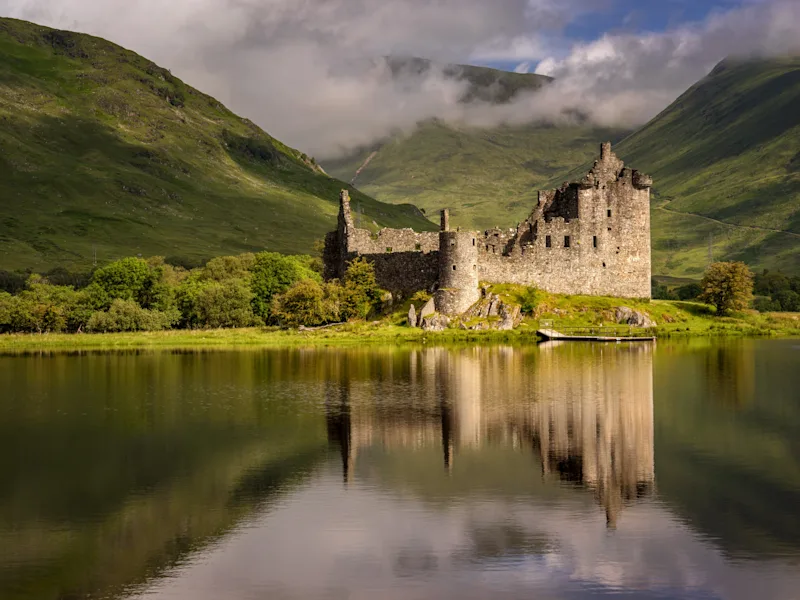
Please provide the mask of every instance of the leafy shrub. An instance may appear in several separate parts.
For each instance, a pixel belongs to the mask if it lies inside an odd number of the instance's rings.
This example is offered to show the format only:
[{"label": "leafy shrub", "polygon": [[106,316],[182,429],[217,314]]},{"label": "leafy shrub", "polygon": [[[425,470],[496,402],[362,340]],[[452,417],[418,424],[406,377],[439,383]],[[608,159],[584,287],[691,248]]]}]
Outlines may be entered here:
[{"label": "leafy shrub", "polygon": [[270,318],[273,298],[277,295],[284,293],[293,284],[304,279],[310,279],[320,282],[321,278],[319,274],[310,268],[307,257],[285,256],[277,253],[263,252],[255,256],[250,283],[253,294],[253,311],[256,316],[260,317],[266,321]]},{"label": "leafy shrub", "polygon": [[93,313],[88,322],[87,327],[88,331],[105,333],[112,332],[158,331],[170,328],[175,320],[175,316],[159,311],[141,308],[135,301],[130,300],[116,299],[112,303],[108,311],[100,311]]},{"label": "leafy shrub", "polygon": [[773,302],[779,305],[779,310],[787,312],[796,312],[800,311],[800,294],[790,289],[785,289],[772,295]]},{"label": "leafy shrub", "polygon": [[780,303],[773,300],[767,296],[756,296],[753,301],[752,305],[754,309],[760,312],[770,312],[777,311],[781,310]]},{"label": "leafy shrub", "polygon": [[341,294],[341,318],[345,320],[358,319],[365,319],[374,311],[380,308],[383,292],[377,284],[373,265],[363,258],[357,258],[351,262],[345,273]]},{"label": "leafy shrub", "polygon": [[676,290],[678,299],[685,301],[697,299],[703,291],[701,286],[697,283],[692,283],[681,286]]},{"label": "leafy shrub", "polygon": [[91,303],[86,293],[66,286],[54,286],[33,274],[29,279],[26,290],[4,300],[5,325],[3,326],[6,331],[43,333],[50,332],[79,331],[85,326],[92,311]]},{"label": "leafy shrub", "polygon": [[273,301],[272,314],[285,326],[295,327],[300,325],[314,326],[339,321],[339,297],[340,289],[337,283],[321,284],[311,279],[306,279],[295,283],[283,294],[276,296]]},{"label": "leafy shrub", "polygon": [[203,276],[205,278],[217,281],[223,281],[231,279],[249,280],[256,258],[254,254],[250,253],[246,253],[238,256],[225,256],[212,259],[205,266]]},{"label": "leafy shrub", "polygon": [[245,327],[258,323],[252,309],[253,293],[245,280],[230,279],[223,281],[206,281],[194,275],[183,282],[176,295],[177,302],[182,318],[182,323],[185,327],[194,328]]}]

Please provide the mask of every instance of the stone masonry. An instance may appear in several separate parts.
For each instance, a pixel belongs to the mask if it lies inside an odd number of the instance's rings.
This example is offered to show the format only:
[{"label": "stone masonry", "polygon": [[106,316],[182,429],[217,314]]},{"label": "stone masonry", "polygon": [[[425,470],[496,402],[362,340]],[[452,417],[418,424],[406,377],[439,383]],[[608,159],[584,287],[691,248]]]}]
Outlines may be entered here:
[{"label": "stone masonry", "polygon": [[539,192],[538,201],[528,218],[512,229],[492,229],[482,232],[450,231],[448,211],[442,213],[441,231],[417,233],[410,229],[383,229],[376,234],[354,227],[347,191],[341,193],[338,228],[326,236],[324,260],[326,278],[341,277],[349,262],[360,255],[373,262],[379,284],[394,293],[409,294],[422,289],[435,292],[436,310],[447,315],[462,314],[480,298],[479,282],[523,284],[554,293],[650,298],[651,258],[649,205],[652,178],[627,167],[613,152],[610,143],[604,143],[592,169],[579,182],[563,184],[559,189]]}]

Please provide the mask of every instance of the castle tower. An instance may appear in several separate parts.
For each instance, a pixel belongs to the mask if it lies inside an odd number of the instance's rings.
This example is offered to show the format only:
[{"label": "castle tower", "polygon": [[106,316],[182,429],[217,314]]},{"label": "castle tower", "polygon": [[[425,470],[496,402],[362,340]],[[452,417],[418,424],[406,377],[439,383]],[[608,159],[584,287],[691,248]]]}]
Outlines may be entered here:
[{"label": "castle tower", "polygon": [[477,232],[449,231],[447,215],[443,210],[442,219],[442,230],[439,235],[439,286],[434,299],[437,312],[447,315],[458,315],[469,309],[480,297],[478,273],[478,259]]}]

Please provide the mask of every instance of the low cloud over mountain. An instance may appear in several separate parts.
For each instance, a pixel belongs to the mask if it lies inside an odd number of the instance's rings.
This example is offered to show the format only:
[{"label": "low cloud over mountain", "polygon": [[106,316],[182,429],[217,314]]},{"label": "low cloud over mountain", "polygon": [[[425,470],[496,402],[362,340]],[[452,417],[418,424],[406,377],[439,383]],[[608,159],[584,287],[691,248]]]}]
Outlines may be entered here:
[{"label": "low cloud over mountain", "polygon": [[[145,55],[252,119],[279,139],[322,158],[367,143],[432,117],[478,125],[545,119],[559,121],[577,113],[602,125],[638,125],[653,116],[724,57],[733,54],[774,54],[800,50],[800,5],[794,0],[756,0],[715,10],[698,22],[678,22],[659,31],[596,32],[595,40],[577,39],[570,28],[606,11],[614,0],[504,0],[498,3],[481,0],[175,0],[0,0],[0,14],[102,36]],[[448,77],[436,66],[419,75],[396,77],[387,62],[376,56],[426,56],[444,64],[451,62],[505,65],[552,76],[557,80],[542,91],[517,94],[513,102],[499,105],[461,102],[467,84]]]}]

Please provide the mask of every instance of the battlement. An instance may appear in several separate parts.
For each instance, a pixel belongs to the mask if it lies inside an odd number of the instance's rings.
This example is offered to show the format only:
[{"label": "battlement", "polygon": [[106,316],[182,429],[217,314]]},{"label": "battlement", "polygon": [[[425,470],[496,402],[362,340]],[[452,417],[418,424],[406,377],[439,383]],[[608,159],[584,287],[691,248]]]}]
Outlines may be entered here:
[{"label": "battlement", "polygon": [[410,229],[383,229],[376,234],[356,227],[351,214],[349,193],[342,190],[337,230],[326,237],[325,274],[327,278],[341,277],[349,260],[362,255],[374,263],[379,284],[394,293],[409,294],[417,290],[447,290],[437,295],[437,309],[448,314],[462,312],[478,299],[478,283],[514,283],[532,286],[555,293],[649,298],[651,267],[649,201],[653,181],[650,176],[626,167],[613,151],[611,143],[603,143],[591,169],[580,181],[565,183],[557,189],[541,191],[529,217],[512,228],[495,228],[480,232],[451,230],[449,211],[441,211],[439,233],[417,233]]}]

